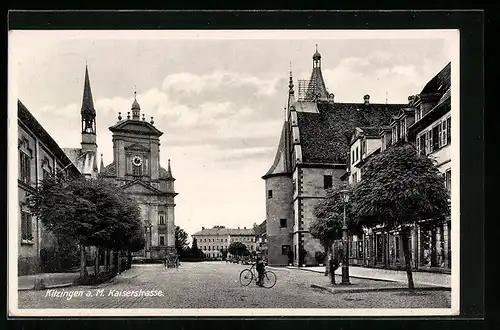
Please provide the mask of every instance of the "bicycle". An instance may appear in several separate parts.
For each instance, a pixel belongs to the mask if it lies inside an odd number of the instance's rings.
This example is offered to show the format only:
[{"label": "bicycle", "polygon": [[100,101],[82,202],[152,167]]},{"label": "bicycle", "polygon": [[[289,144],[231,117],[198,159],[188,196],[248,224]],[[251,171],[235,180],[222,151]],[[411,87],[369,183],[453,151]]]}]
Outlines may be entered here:
[{"label": "bicycle", "polygon": [[[239,281],[242,286],[246,286],[250,285],[253,281],[258,282],[258,274],[256,274],[255,263],[248,269],[244,269],[240,274]],[[277,283],[277,278],[274,272],[270,271],[264,271],[262,282],[262,286],[269,289],[273,287]]]}]

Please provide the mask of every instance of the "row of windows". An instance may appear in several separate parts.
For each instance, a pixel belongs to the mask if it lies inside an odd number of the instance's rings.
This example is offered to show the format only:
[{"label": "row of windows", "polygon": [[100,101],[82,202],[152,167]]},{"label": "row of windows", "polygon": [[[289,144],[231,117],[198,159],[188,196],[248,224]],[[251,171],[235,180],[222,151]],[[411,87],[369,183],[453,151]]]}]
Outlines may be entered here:
[{"label": "row of windows", "polygon": [[33,227],[32,215],[29,213],[25,211],[21,210],[21,236],[22,240],[27,241],[31,241],[33,238],[33,230],[32,225]]},{"label": "row of windows", "polygon": [[[28,185],[31,181],[31,164],[32,158],[31,151],[19,150],[19,180]],[[45,157],[44,161],[43,159],[42,172],[43,180],[46,180],[49,176],[53,174],[53,169],[50,165],[50,161]]]},{"label": "row of windows", "polygon": [[416,144],[417,148],[417,152],[422,155],[426,155],[431,153],[437,150],[450,144],[451,142],[451,116],[438,123],[429,130],[422,132],[417,138]]},{"label": "row of windows", "polygon": [[353,149],[352,151],[351,164],[355,164],[353,163],[359,159],[359,149],[357,145],[354,151]]}]

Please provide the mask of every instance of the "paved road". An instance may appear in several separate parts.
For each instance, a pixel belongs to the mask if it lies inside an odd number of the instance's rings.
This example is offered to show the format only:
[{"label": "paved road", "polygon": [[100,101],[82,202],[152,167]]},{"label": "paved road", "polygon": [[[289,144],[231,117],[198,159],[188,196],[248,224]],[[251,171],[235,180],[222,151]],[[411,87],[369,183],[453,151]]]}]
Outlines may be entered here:
[{"label": "paved road", "polygon": [[[183,263],[179,269],[165,269],[160,265],[135,265],[112,283],[103,284],[97,287],[80,286],[61,289],[54,291],[18,291],[19,308],[181,308],[374,308],[450,308],[450,292],[435,291],[410,295],[406,293],[396,292],[341,293],[333,294],[312,289],[310,284],[325,283],[326,278],[320,274],[284,268],[272,268],[278,279],[276,286],[270,289],[258,287],[253,283],[246,288],[239,284],[239,272],[248,266],[222,262],[205,262],[203,263]],[[141,296],[116,297],[112,295],[123,290],[137,290],[154,291],[163,295],[153,297]],[[81,292],[83,296],[63,297],[54,296],[63,292]],[[94,296],[86,297],[88,291]]]}]

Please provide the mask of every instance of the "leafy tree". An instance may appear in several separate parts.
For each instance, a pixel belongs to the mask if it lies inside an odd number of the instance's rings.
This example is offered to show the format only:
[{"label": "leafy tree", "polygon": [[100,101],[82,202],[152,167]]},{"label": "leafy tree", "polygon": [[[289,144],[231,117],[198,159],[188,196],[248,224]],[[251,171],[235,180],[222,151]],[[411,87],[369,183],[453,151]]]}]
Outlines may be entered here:
[{"label": "leafy tree", "polygon": [[125,250],[134,250],[143,246],[142,227],[139,210],[136,204],[126,196],[122,190],[117,186],[100,179],[91,179],[87,180],[82,177],[78,178],[63,176],[53,176],[45,179],[34,194],[30,198],[30,202],[33,212],[40,216],[42,222],[46,229],[50,231],[59,239],[64,238],[77,242],[80,246],[81,256],[80,260],[81,277],[85,276],[86,265],[85,246],[92,246]]},{"label": "leafy tree", "polygon": [[413,292],[414,288],[410,259],[409,234],[412,226],[417,220],[433,219],[438,222],[443,221],[450,212],[449,198],[448,193],[444,186],[444,180],[431,160],[427,157],[418,155],[413,144],[406,144],[392,146],[384,152],[371,158],[364,167],[363,180],[355,186],[352,197],[352,209],[358,224],[368,227],[372,227],[376,225],[381,225],[387,228],[398,228],[402,236],[403,249],[409,289]]},{"label": "leafy tree", "polygon": [[202,251],[198,248],[197,241],[196,237],[194,237],[192,243],[191,251],[191,255],[193,258],[197,258],[200,259],[204,258],[204,255]]},{"label": "leafy tree", "polygon": [[232,242],[229,246],[228,251],[231,255],[240,257],[241,256],[242,256],[245,251],[248,251],[248,249],[246,245],[241,242]]},{"label": "leafy tree", "polygon": [[182,254],[183,250],[188,246],[187,239],[188,241],[188,234],[182,229],[178,226],[176,226],[174,236],[175,234],[175,245],[178,255]]},{"label": "leafy tree", "polygon": [[224,260],[226,260],[227,259],[228,251],[227,249],[222,249],[220,250],[223,261]]},{"label": "leafy tree", "polygon": [[[347,190],[347,194],[352,195],[349,186],[345,185],[340,185],[328,191],[324,199],[316,204],[313,213],[315,217],[312,222],[309,229],[310,232],[313,237],[319,240],[327,257],[332,253],[332,246],[334,241],[342,238],[342,230],[344,218],[344,205],[342,193],[343,190]],[[345,204],[346,218],[346,222],[349,234],[359,234],[360,230],[359,226],[352,220],[353,218],[350,203]],[[327,258],[325,270],[325,275],[328,275],[329,269],[329,258]]]}]

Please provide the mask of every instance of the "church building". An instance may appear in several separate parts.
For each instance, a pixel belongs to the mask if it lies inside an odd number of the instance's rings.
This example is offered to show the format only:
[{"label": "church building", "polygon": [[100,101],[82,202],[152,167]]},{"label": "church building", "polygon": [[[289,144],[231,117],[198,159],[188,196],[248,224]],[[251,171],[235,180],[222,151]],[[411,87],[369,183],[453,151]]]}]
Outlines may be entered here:
[{"label": "church building", "polygon": [[311,78],[307,80],[299,80],[297,98],[295,93],[293,80],[291,71],[290,76],[287,107],[276,156],[269,170],[263,177],[266,187],[266,221],[268,260],[269,265],[288,265],[289,256],[293,255],[293,264],[299,266],[316,264],[316,252],[324,250],[319,241],[313,238],[309,232],[309,226],[314,217],[313,211],[316,204],[324,198],[328,189],[343,184],[342,177],[346,172],[351,135],[355,127],[374,126],[383,126],[407,104],[371,104],[369,95],[360,94],[360,103],[343,103],[335,102],[333,93],[328,92],[321,70],[321,56],[317,49],[313,56]]},{"label": "church building", "polygon": [[82,126],[82,140],[80,149],[63,149],[67,155],[86,177],[93,178],[99,176],[118,185],[137,202],[140,208],[146,236],[146,245],[144,250],[136,253],[136,257],[159,259],[170,253],[175,253],[175,240],[174,236],[175,226],[174,212],[175,204],[174,199],[177,194],[174,189],[174,180],[169,159],[166,169],[160,165],[160,137],[164,134],[154,126],[154,120],[146,121],[144,112],[141,119],[141,109],[134,91],[134,100],[130,111],[124,119],[119,112],[118,122],[108,128],[112,132],[113,150],[113,162],[105,167],[101,156],[100,168],[97,167],[97,156],[96,116],[90,84],[88,68],[86,68],[81,116]]}]

